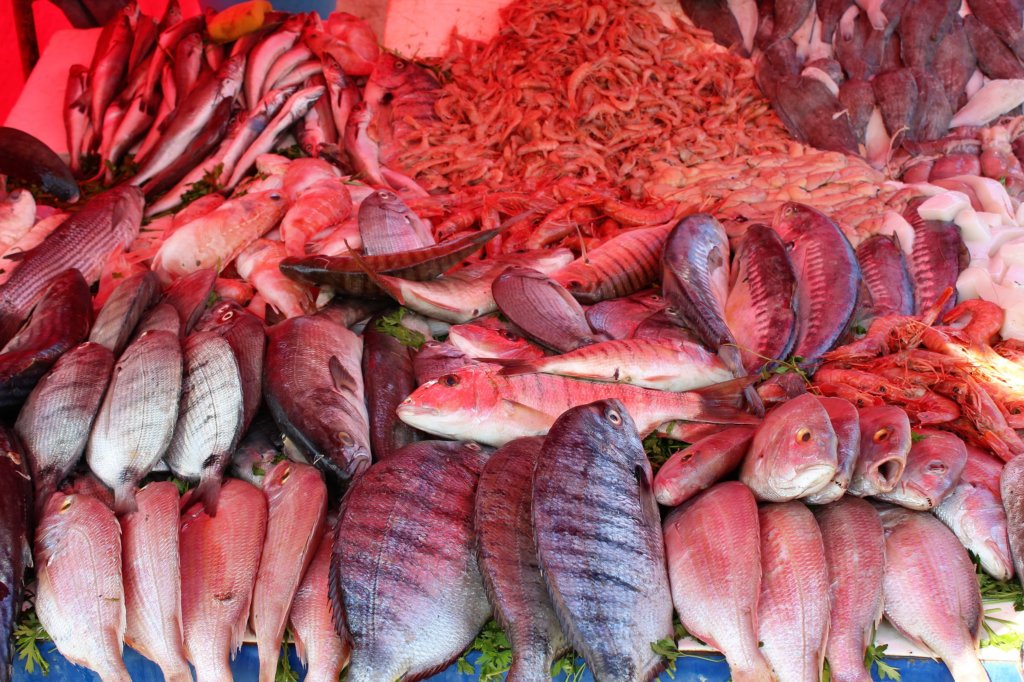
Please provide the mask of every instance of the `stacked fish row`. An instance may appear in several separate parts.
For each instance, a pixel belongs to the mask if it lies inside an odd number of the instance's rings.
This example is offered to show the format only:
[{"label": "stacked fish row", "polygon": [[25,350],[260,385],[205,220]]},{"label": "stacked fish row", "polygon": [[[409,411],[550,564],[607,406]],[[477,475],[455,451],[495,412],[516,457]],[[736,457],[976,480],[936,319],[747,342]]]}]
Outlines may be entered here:
[{"label": "stacked fish row", "polygon": [[789,131],[798,139],[821,148],[862,154],[879,167],[885,164],[890,148],[903,144],[913,150],[916,144],[943,137],[950,128],[984,125],[1024,104],[1021,83],[1024,73],[1024,6],[1007,0],[905,2],[901,0],[877,0],[873,2],[785,0],[766,8],[752,0],[728,3],[682,0],[682,7],[694,23],[713,32],[717,41],[749,55],[758,50],[758,82]]}]

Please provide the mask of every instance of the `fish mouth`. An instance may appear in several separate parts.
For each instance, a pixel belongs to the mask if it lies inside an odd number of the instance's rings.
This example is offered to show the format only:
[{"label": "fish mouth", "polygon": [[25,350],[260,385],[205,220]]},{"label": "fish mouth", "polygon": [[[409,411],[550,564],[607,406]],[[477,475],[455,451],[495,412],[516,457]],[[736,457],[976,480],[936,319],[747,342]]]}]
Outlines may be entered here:
[{"label": "fish mouth", "polygon": [[437,416],[441,412],[436,408],[420,404],[408,402],[402,402],[396,409],[396,414],[404,421],[406,416],[410,417],[425,416]]},{"label": "fish mouth", "polygon": [[903,473],[905,465],[905,461],[898,457],[892,457],[880,461],[872,467],[871,472],[869,477],[878,491],[885,493],[890,492],[895,489]]},{"label": "fish mouth", "polygon": [[786,482],[788,488],[799,496],[817,493],[827,486],[835,476],[836,467],[828,464],[816,464],[802,468],[790,479]]}]

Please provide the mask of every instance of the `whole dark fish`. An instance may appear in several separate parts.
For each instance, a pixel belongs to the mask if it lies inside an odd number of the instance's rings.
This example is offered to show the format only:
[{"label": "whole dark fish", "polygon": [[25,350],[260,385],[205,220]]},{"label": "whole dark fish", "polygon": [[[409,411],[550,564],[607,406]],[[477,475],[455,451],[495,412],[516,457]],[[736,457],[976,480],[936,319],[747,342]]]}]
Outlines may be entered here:
[{"label": "whole dark fish", "polygon": [[918,92],[918,99],[910,137],[922,141],[939,139],[946,134],[954,111],[951,107],[945,94],[943,83],[941,79],[929,70],[912,69]]},{"label": "whole dark fish", "polygon": [[819,148],[852,154],[857,152],[857,140],[849,116],[844,115],[843,104],[828,86],[814,78],[801,75],[784,77],[775,89],[772,101],[788,130],[798,139]]},{"label": "whole dark fish", "polygon": [[919,0],[913,3],[912,10],[904,13],[897,29],[900,37],[902,62],[909,67],[926,69],[930,67],[938,46],[949,31],[960,4],[955,0]]},{"label": "whole dark fish", "polygon": [[742,35],[736,19],[730,10],[727,0],[682,0],[680,4],[687,17],[698,27],[711,32],[716,42],[726,47],[734,49],[746,56]]},{"label": "whole dark fish", "polygon": [[1011,49],[1018,59],[1024,60],[1024,6],[1017,0],[975,0],[974,4],[970,6],[972,15],[986,25]]},{"label": "whole dark fish", "polygon": [[36,186],[63,201],[74,202],[79,198],[79,188],[69,168],[56,153],[37,138],[18,129],[0,126],[0,173]]},{"label": "whole dark fish", "polygon": [[797,285],[795,276],[783,242],[775,231],[763,224],[755,224],[748,227],[736,253],[728,296],[725,306],[725,318],[740,350],[745,371],[751,374],[772,360],[785,359],[792,345],[796,323],[794,300]]},{"label": "whole dark fish", "polygon": [[533,475],[544,441],[542,437],[527,437],[510,442],[494,453],[487,462],[480,476],[475,501],[474,531],[476,535],[479,566],[487,592],[512,647],[513,661],[507,679],[513,682],[547,682],[554,659],[569,648],[550,601],[541,572],[533,533],[532,510]]},{"label": "whole dark fish", "polygon": [[860,423],[859,414],[855,406],[847,400],[840,398],[819,396],[818,400],[825,409],[837,438],[837,466],[836,473],[831,482],[823,489],[804,498],[807,504],[828,504],[842,498],[849,487],[860,450]]},{"label": "whole dark fish", "polygon": [[122,281],[114,290],[97,315],[89,337],[90,341],[106,347],[116,356],[121,353],[146,310],[156,303],[160,293],[160,285],[157,276],[151,270],[146,270]]},{"label": "whole dark fish", "polygon": [[25,446],[35,488],[37,504],[41,507],[62,481],[72,471],[84,452],[95,417],[110,379],[114,361],[112,353],[104,346],[89,342],[80,345],[62,356],[36,386],[19,412],[15,428]]},{"label": "whole dark fish", "polygon": [[469,645],[492,613],[474,553],[473,513],[476,482],[490,452],[471,442],[422,441],[409,445],[373,467],[355,481],[346,496],[336,533],[330,573],[330,596],[337,630],[347,629],[353,647],[347,678],[352,682],[378,682],[382,680],[421,679],[447,667]]},{"label": "whole dark fish", "polygon": [[503,314],[529,337],[542,344],[559,352],[568,352],[595,341],[581,305],[568,291],[553,279],[529,267],[513,266],[508,268],[493,281],[492,288],[495,302]]},{"label": "whole dark fish", "polygon": [[850,33],[843,33],[842,24],[835,38],[836,59],[840,62],[849,78],[866,81],[871,81],[880,70],[883,59],[882,46],[880,42],[874,38],[874,30],[866,13],[862,12],[853,20]]},{"label": "whole dark fish", "polygon": [[914,291],[901,248],[894,237],[878,234],[867,239],[859,244],[856,251],[857,258],[870,299],[870,311],[872,316],[897,315],[911,315],[914,311]]},{"label": "whole dark fish", "polygon": [[841,103],[848,112],[852,129],[858,141],[862,144],[865,140],[866,128],[875,106],[875,97],[873,88],[869,82],[858,79],[849,79],[841,83],[838,96]]},{"label": "whole dark fish", "polygon": [[774,27],[771,40],[775,41],[790,38],[804,22],[808,15],[815,7],[813,0],[774,0]]},{"label": "whole dark fish", "polygon": [[176,280],[168,287],[163,297],[162,302],[173,306],[178,313],[182,326],[182,335],[188,335],[199,318],[206,308],[207,302],[214,287],[217,273],[214,268],[205,268],[195,271]]},{"label": "whole dark fish", "polygon": [[947,34],[939,44],[932,65],[932,72],[936,74],[941,81],[952,111],[958,111],[967,101],[965,89],[966,84],[975,70],[977,62],[975,54],[970,44],[963,20],[956,15]]},{"label": "whole dark fish", "polygon": [[885,405],[860,409],[860,450],[848,490],[850,494],[861,497],[875,495],[893,490],[903,474],[912,441],[909,419],[903,410],[894,406]]},{"label": "whole dark fish", "polygon": [[557,616],[571,644],[583,657],[596,680],[644,682],[658,675],[665,662],[651,650],[650,643],[672,636],[672,599],[669,587],[660,518],[652,489],[652,472],[633,421],[621,402],[613,399],[594,402],[567,410],[555,421],[545,441],[534,476],[533,521],[539,561]]},{"label": "whole dark fish", "polygon": [[92,320],[91,298],[88,286],[78,270],[68,270],[53,279],[35,307],[27,324],[8,342],[0,350],[0,407],[10,407],[21,403],[30,393],[36,384],[61,355],[87,338]]},{"label": "whole dark fish", "polygon": [[1009,544],[1015,572],[1019,580],[1024,579],[1024,456],[1020,455],[1010,460],[1004,467],[1000,479],[1000,492],[1006,515]]},{"label": "whole dark fish", "polygon": [[178,312],[172,305],[161,302],[152,307],[142,318],[137,326],[132,340],[136,340],[149,331],[166,331],[177,337],[181,337],[181,322]]},{"label": "whole dark fish", "polygon": [[890,492],[877,495],[879,499],[911,509],[926,511],[939,505],[958,483],[967,460],[966,448],[960,437],[948,432],[920,428],[912,434],[916,441],[912,443],[903,473],[894,489]]},{"label": "whole dark fish", "polygon": [[348,480],[365,470],[371,462],[368,422],[361,365],[363,340],[336,321],[322,315],[292,317],[268,330],[269,342],[265,360],[263,393],[274,419],[287,436],[305,451],[309,459],[337,479]]},{"label": "whole dark fish", "polygon": [[716,483],[738,467],[749,450],[754,431],[751,427],[738,426],[725,428],[695,442],[688,447],[673,454],[659,469],[654,477],[653,490],[658,503],[667,506],[676,506]]},{"label": "whole dark fish", "polygon": [[241,431],[246,431],[252,423],[260,406],[262,397],[262,378],[266,340],[263,322],[255,315],[233,301],[221,300],[206,311],[196,324],[195,331],[200,332],[212,331],[222,336],[228,341],[235,356],[242,382],[243,402],[243,417]]},{"label": "whole dark fish", "polygon": [[14,431],[0,424],[0,488],[5,492],[0,498],[0,544],[4,549],[0,554],[0,682],[9,682],[12,678],[13,641],[12,634],[23,607],[23,579],[25,568],[32,564],[32,548],[31,544],[33,511],[32,481],[24,454]]},{"label": "whole dark fish", "polygon": [[796,340],[791,353],[807,362],[814,361],[835,344],[845,330],[856,306],[857,288],[861,275],[852,246],[837,224],[817,209],[790,201],[779,208],[772,226],[786,244],[797,278],[797,321]]},{"label": "whole dark fish", "polygon": [[998,36],[993,29],[984,23],[973,13],[964,18],[964,28],[969,41],[977,59],[977,65],[984,75],[991,79],[1010,78],[1024,78],[1024,67],[1013,52]]},{"label": "whole dark fish", "polygon": [[385,459],[399,449],[418,439],[416,431],[398,418],[395,409],[416,387],[416,379],[413,369],[412,350],[392,335],[378,329],[380,317],[374,317],[368,322],[363,334],[362,372],[364,379],[370,430],[370,446],[375,461]]},{"label": "whole dark fish", "polygon": [[835,31],[839,24],[840,19],[847,9],[854,4],[854,0],[819,0],[816,4],[816,11],[821,24],[821,38],[825,43],[832,44]]},{"label": "whole dark fish", "polygon": [[613,339],[623,339],[632,337],[641,323],[654,313],[664,309],[667,303],[660,294],[653,292],[645,292],[626,297],[607,300],[588,307],[585,313],[586,319],[592,330],[598,334],[603,334]]},{"label": "whole dark fish", "polygon": [[359,231],[365,255],[378,255],[403,252],[431,246],[436,243],[428,223],[416,216],[399,196],[387,189],[377,189],[359,205],[358,216]]},{"label": "whole dark fish", "polygon": [[91,199],[58,227],[38,246],[24,254],[20,265],[0,287],[0,344],[4,344],[12,337],[27,315],[30,308],[53,277],[70,268],[77,269],[88,283],[96,281],[110,253],[120,247],[125,249],[138,235],[142,215],[143,197],[136,188],[121,185]]},{"label": "whole dark fish", "polygon": [[[967,252],[958,228],[953,222],[921,219],[917,209],[924,199],[917,199],[910,202],[904,214],[914,231],[914,238],[909,265],[910,274],[914,284],[915,296],[915,314],[921,315],[932,308],[949,287],[956,293],[956,282],[960,272],[967,266]],[[956,302],[954,294],[938,312],[940,316],[950,310]]]},{"label": "whole dark fish", "polygon": [[630,295],[646,288],[655,283],[661,268],[661,257],[671,225],[661,225],[653,227],[633,229],[615,236],[552,275],[553,279],[570,291],[576,299],[585,304],[593,304],[607,299]]},{"label": "whole dark fish", "polygon": [[902,139],[910,136],[918,104],[918,88],[911,69],[903,68],[877,74],[872,82],[876,99],[887,131],[891,137]]},{"label": "whole dark fish", "polygon": [[450,344],[429,340],[427,340],[413,358],[413,369],[417,385],[422,385],[446,375],[451,374],[463,367],[470,364],[478,364],[478,362]]}]

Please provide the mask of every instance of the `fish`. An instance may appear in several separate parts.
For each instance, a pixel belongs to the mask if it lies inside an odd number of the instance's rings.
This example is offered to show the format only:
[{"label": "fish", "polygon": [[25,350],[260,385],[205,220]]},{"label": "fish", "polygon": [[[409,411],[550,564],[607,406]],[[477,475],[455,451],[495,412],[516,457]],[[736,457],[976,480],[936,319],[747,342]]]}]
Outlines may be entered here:
[{"label": "fish", "polygon": [[816,493],[829,485],[837,471],[837,437],[825,408],[814,395],[804,394],[782,404],[769,412],[755,431],[749,452],[740,469],[739,480],[746,484],[760,501],[783,502]]},{"label": "fish", "polygon": [[475,323],[450,326],[447,342],[473,358],[496,358],[512,360],[532,360],[544,357],[544,350],[517,334],[502,328],[494,328]]},{"label": "fish", "polygon": [[784,40],[791,37],[804,22],[807,17],[814,10],[815,2],[807,0],[774,0],[774,29],[772,35],[772,41]]},{"label": "fish", "polygon": [[266,536],[253,591],[251,625],[256,635],[259,657],[260,680],[270,682],[274,681],[283,637],[293,599],[323,537],[327,504],[327,490],[319,471],[312,466],[282,460],[266,474],[263,485],[268,505]]},{"label": "fish", "polygon": [[352,682],[423,678],[445,668],[466,649],[492,614],[473,548],[474,493],[489,450],[470,442],[421,441],[409,445],[374,466],[351,484],[338,522],[329,574],[330,596],[337,631],[347,631],[353,648],[347,677]]},{"label": "fish", "polygon": [[759,638],[763,643],[761,650],[780,680],[812,682],[818,680],[823,666],[830,623],[830,605],[829,578],[822,535],[811,511],[801,503],[793,501],[762,506],[759,512],[762,574],[760,599],[757,606]]},{"label": "fish", "polygon": [[495,302],[503,314],[528,336],[545,346],[562,353],[568,352],[595,342],[593,333],[586,321],[583,309],[567,290],[548,276],[532,268],[521,266],[510,266],[493,280],[492,289]]},{"label": "fish", "polygon": [[152,331],[144,334],[130,344],[115,365],[111,380],[95,420],[86,449],[86,459],[91,470],[108,487],[114,491],[116,512],[125,513],[136,509],[134,498],[136,485],[155,466],[170,445],[177,419],[182,385],[183,359],[181,344],[177,335],[164,331]]},{"label": "fish", "polygon": [[26,567],[32,565],[33,481],[30,475],[26,456],[15,432],[5,426],[0,426],[0,486],[5,491],[0,500],[0,543],[5,549],[0,555],[0,681],[9,682],[12,678],[12,664],[14,651],[12,635],[23,608],[23,582]]},{"label": "fish", "polygon": [[971,6],[971,15],[989,27],[1011,50],[1018,59],[1024,60],[1024,10],[1019,3],[1007,0],[975,0],[975,4]]},{"label": "fish", "polygon": [[396,193],[386,189],[377,189],[361,202],[358,211],[358,224],[365,255],[377,255],[402,252],[431,246],[436,244],[429,222],[418,217]]},{"label": "fish", "polygon": [[417,385],[420,386],[440,378],[448,374],[453,374],[464,366],[481,364],[453,345],[432,340],[427,340],[413,357],[413,370]]},{"label": "fish", "polygon": [[919,511],[926,511],[939,505],[958,483],[967,459],[966,447],[960,437],[947,432],[928,429],[919,429],[912,433],[912,443],[903,473],[892,491],[875,495],[881,500]]},{"label": "fish", "polygon": [[5,253],[25,235],[36,222],[36,203],[31,193],[26,190],[15,190],[4,197],[0,202],[0,253]]},{"label": "fish", "polygon": [[80,173],[84,142],[88,134],[89,123],[87,91],[89,70],[85,65],[75,64],[70,67],[64,98],[64,110],[63,117],[66,134],[66,141],[69,157],[68,167],[73,175]]},{"label": "fish", "polygon": [[360,98],[360,92],[353,79],[345,73],[335,57],[325,53],[321,58],[323,71],[327,88],[327,95],[331,110],[334,123],[340,137],[346,130],[349,118],[353,108]]},{"label": "fish", "polygon": [[907,139],[911,137],[913,123],[917,112],[919,91],[911,68],[901,68],[877,74],[872,81],[875,97],[887,131],[893,139]]},{"label": "fish", "polygon": [[92,320],[91,298],[88,286],[78,271],[70,269],[54,278],[33,310],[27,324],[0,349],[0,407],[14,407],[28,397],[36,384],[63,354],[87,338]]},{"label": "fish", "polygon": [[380,329],[381,316],[376,316],[368,322],[363,334],[362,372],[365,384],[367,408],[369,418],[371,451],[375,460],[385,459],[404,446],[418,439],[417,432],[398,418],[396,408],[416,388],[411,349],[401,341]]},{"label": "fish", "polygon": [[121,281],[97,314],[88,340],[109,349],[114,356],[119,356],[126,346],[133,331],[145,312],[156,303],[160,293],[159,280],[152,271],[146,270]]},{"label": "fish", "polygon": [[745,49],[743,37],[735,16],[730,12],[728,4],[725,0],[685,0],[681,5],[684,13],[696,26],[711,32],[716,42],[724,46],[734,49],[743,54]]},{"label": "fish", "polygon": [[5,282],[20,264],[23,254],[39,245],[58,227],[67,219],[68,213],[58,212],[37,222],[16,242],[5,250],[0,256],[0,286]]},{"label": "fish", "polygon": [[859,413],[854,405],[845,399],[840,398],[819,396],[818,400],[826,410],[837,439],[837,466],[836,473],[831,482],[819,491],[803,498],[807,504],[828,504],[836,501],[843,497],[849,487],[860,450],[861,437]]},{"label": "fish", "polygon": [[582,304],[595,304],[608,299],[631,295],[654,284],[661,270],[661,256],[673,224],[628,230],[619,234],[552,274],[552,278],[564,287]]},{"label": "fish", "polygon": [[136,340],[149,331],[166,331],[177,337],[181,335],[181,324],[179,314],[172,305],[161,302],[152,307],[142,318],[136,327],[132,340]]},{"label": "fish", "polygon": [[365,470],[371,462],[369,426],[361,364],[364,341],[341,324],[323,315],[292,317],[268,329],[269,343],[265,358],[263,392],[267,404],[281,430],[307,454],[307,458],[337,480],[349,480]]},{"label": "fish", "polygon": [[125,595],[122,580],[121,551],[121,531],[114,513],[96,498],[86,495],[54,493],[46,503],[36,529],[34,563],[38,575],[34,606],[39,621],[61,654],[69,661],[97,673],[104,682],[130,682],[131,678],[122,659],[122,649],[126,625]]},{"label": "fish", "polygon": [[[650,643],[672,637],[672,604],[660,519],[652,490],[652,472],[635,426],[623,402],[609,398],[571,408],[558,417],[545,440],[534,475],[532,514],[539,564],[562,629],[575,650],[581,654],[595,679],[639,682],[652,679],[664,666],[664,661],[651,650]],[[573,523],[564,523],[571,508]],[[594,593],[603,597],[593,601]]]},{"label": "fish", "polygon": [[[967,265],[967,251],[957,226],[950,221],[928,220],[921,218],[917,210],[924,199],[916,199],[908,204],[903,216],[913,228],[914,236],[908,267],[914,286],[915,298],[914,313],[920,316],[935,306],[949,287],[956,293],[956,282],[959,274]],[[955,294],[942,305],[938,313],[941,317],[957,303]]]},{"label": "fish", "polygon": [[953,111],[946,96],[942,80],[932,72],[914,69],[913,73],[918,91],[918,104],[911,133],[913,138],[920,140],[933,140],[941,138],[947,133]]},{"label": "fish", "polygon": [[184,371],[179,408],[172,438],[163,459],[178,479],[199,482],[192,499],[199,502],[210,516],[216,516],[222,476],[241,433],[243,414],[243,391],[240,373],[231,346],[225,338],[214,332],[196,332],[184,341],[182,352]]},{"label": "fish", "polygon": [[280,270],[279,264],[287,255],[286,247],[279,241],[261,238],[254,241],[240,252],[234,262],[238,274],[251,284],[254,288],[273,309],[285,317],[292,317],[314,313],[316,309],[313,293],[309,286],[286,277]]},{"label": "fish", "polygon": [[797,283],[786,249],[779,235],[765,224],[753,224],[747,228],[735,255],[728,295],[724,307],[724,319],[740,351],[744,370],[749,373],[757,372],[767,361],[784,359],[793,343],[796,326],[795,298]]},{"label": "fish", "polygon": [[204,56],[203,49],[203,40],[201,34],[197,32],[183,37],[175,47],[175,51],[173,59],[173,69],[175,84],[175,91],[179,93],[188,93],[192,92],[199,78]]},{"label": "fish", "polygon": [[914,311],[914,290],[901,248],[896,237],[878,234],[870,237],[859,244],[856,251],[857,258],[870,301],[870,313],[875,317],[893,314],[898,315],[912,315]]},{"label": "fish", "polygon": [[713,486],[738,467],[749,450],[754,433],[754,428],[743,426],[725,428],[698,440],[686,448],[673,453],[655,474],[653,485],[655,497],[659,504],[671,507],[680,505],[704,490]]},{"label": "fish", "polygon": [[499,446],[517,437],[545,434],[558,415],[571,408],[605,397],[613,397],[625,403],[643,435],[649,434],[659,425],[675,419],[732,424],[756,424],[758,419],[734,407],[739,388],[731,383],[699,391],[678,394],[622,384],[604,384],[545,374],[503,376],[491,365],[481,364],[465,367],[419,386],[397,409],[398,417],[411,426],[445,438],[472,438],[484,444]]},{"label": "fish", "polygon": [[188,682],[192,679],[184,650],[181,593],[181,577],[179,565],[179,497],[177,488],[171,481],[150,482],[138,492],[136,498],[138,510],[121,518],[122,548],[122,571],[125,595],[126,622],[125,639],[127,644],[157,664],[167,682]]},{"label": "fish", "polygon": [[882,617],[882,589],[885,564],[885,535],[879,515],[870,503],[846,495],[834,503],[820,508],[815,515],[822,537],[828,577],[828,590],[831,609],[829,632],[825,652],[833,680],[837,682],[869,682],[872,678],[864,663],[865,650],[872,643],[875,630]]},{"label": "fish", "polygon": [[475,498],[474,526],[479,567],[487,593],[512,647],[512,665],[507,678],[513,682],[548,681],[554,660],[569,648],[546,589],[533,536],[532,501],[534,469],[541,455],[544,438],[530,437],[511,441],[491,455],[481,472]]},{"label": "fish", "polygon": [[498,359],[497,364],[504,366],[499,373],[504,377],[538,372],[569,377],[614,383],[619,383],[672,392],[683,392],[707,387],[732,379],[732,373],[717,356],[710,353],[701,345],[687,342],[651,341],[644,339],[626,339],[594,343],[560,355],[545,356],[537,359],[515,360]]},{"label": "fish", "polygon": [[771,667],[759,648],[758,631],[758,603],[761,597],[762,561],[757,503],[749,489],[740,482],[730,481],[715,485],[670,514],[664,521],[665,548],[674,605],[686,630],[724,654],[732,679],[738,682],[769,682],[774,679]]},{"label": "fish", "polygon": [[321,180],[306,188],[297,196],[285,215],[280,226],[281,234],[288,256],[304,256],[306,243],[322,230],[346,220],[352,212],[352,200],[344,182],[337,178]]},{"label": "fish", "polygon": [[162,302],[173,306],[178,313],[181,322],[183,335],[188,335],[205,309],[216,280],[216,271],[212,268],[203,268],[194,271],[174,281],[165,291]]},{"label": "fish", "polygon": [[860,450],[848,490],[850,494],[860,497],[877,495],[893,491],[903,474],[912,443],[909,419],[903,409],[893,406],[883,405],[859,409],[860,421]]},{"label": "fish", "polygon": [[258,96],[263,96],[269,91],[273,89],[274,84],[294,71],[298,67],[313,58],[313,53],[307,46],[300,42],[287,50],[277,59],[266,73],[258,77],[266,76]]},{"label": "fish", "polygon": [[932,71],[941,79],[951,110],[958,111],[966,102],[966,84],[976,69],[977,59],[966,32],[964,22],[959,16],[954,18],[949,31],[939,44],[932,65]]},{"label": "fish", "polygon": [[[109,135],[104,130],[104,143],[100,151],[101,176],[105,183],[112,184],[115,179],[115,169],[126,153],[150,131],[154,121],[157,107],[152,105],[153,94],[142,91],[138,91],[120,112],[121,116]],[[108,115],[115,110],[112,106],[108,111]]]},{"label": "fish", "polygon": [[786,244],[797,278],[797,329],[792,354],[801,357],[805,363],[814,361],[836,344],[849,322],[855,309],[858,285],[861,275],[854,252],[848,240],[836,223],[822,213],[811,207],[793,202],[782,204],[776,214],[772,226]]},{"label": "fish", "polygon": [[642,292],[630,296],[607,300],[588,307],[585,312],[587,322],[596,334],[603,334],[612,339],[623,339],[632,337],[642,322],[651,315],[664,309],[667,303],[657,292]]},{"label": "fish", "polygon": [[929,69],[938,46],[949,30],[960,4],[951,0],[920,0],[913,4],[913,11],[904,12],[897,28],[900,41],[902,62],[911,68]]},{"label": "fish", "polygon": [[192,504],[185,499],[179,526],[181,593],[184,640],[187,657],[194,667],[197,682],[221,682],[232,678],[228,660],[241,646],[250,612],[250,607],[267,525],[267,501],[261,490],[244,481],[227,479],[220,494],[219,512],[214,518],[208,515],[201,504]]},{"label": "fish", "polygon": [[244,433],[249,428],[260,407],[262,395],[262,373],[266,342],[264,326],[261,320],[237,303],[227,300],[221,300],[208,309],[196,324],[195,332],[216,332],[227,340],[235,356],[242,383],[243,401],[243,417],[240,431]]},{"label": "fish", "polygon": [[951,492],[933,511],[934,515],[953,531],[963,546],[977,556],[981,569],[998,580],[1007,580],[1014,576],[1014,564],[1008,537],[1008,519],[997,486],[995,492],[987,485],[975,480],[962,479]]},{"label": "fish", "polygon": [[868,124],[875,109],[876,102],[873,87],[868,81],[857,79],[848,79],[840,85],[838,97],[841,103],[848,111],[852,128],[859,143],[864,143]]},{"label": "fish", "polygon": [[114,356],[106,347],[87,341],[62,356],[36,386],[19,412],[14,428],[25,448],[26,458],[33,477],[36,503],[40,508],[76,466],[84,452],[94,420],[109,382],[114,363]]},{"label": "fish", "polygon": [[289,627],[300,660],[306,668],[305,680],[309,682],[335,682],[349,661],[351,648],[346,637],[340,637],[335,630],[329,594],[329,571],[333,548],[334,524],[329,519],[323,536],[295,594],[289,616]]},{"label": "fish", "polygon": [[264,88],[264,84],[275,62],[295,45],[299,38],[304,20],[302,16],[297,14],[290,17],[280,29],[266,37],[250,51],[244,82],[244,92],[245,100],[251,107],[258,101]]},{"label": "fish", "polygon": [[130,55],[133,37],[128,8],[124,11],[119,12],[113,20],[104,26],[93,54],[89,70],[89,114],[94,127],[90,148],[95,148],[100,140],[100,125],[109,106],[114,100],[125,76]]},{"label": "fish", "polygon": [[287,458],[280,450],[280,433],[268,412],[263,411],[257,417],[239,443],[232,455],[230,466],[230,473],[232,477],[244,480],[262,489],[264,478],[277,462]]},{"label": "fish", "polygon": [[1024,578],[1024,481],[1022,477],[1024,469],[1024,456],[1018,455],[1005,464],[1001,475],[999,487],[1001,500],[1006,516],[1009,547],[1013,562],[1014,571],[1020,581]]},{"label": "fish", "polygon": [[0,344],[6,344],[18,329],[31,308],[53,277],[68,269],[78,269],[88,284],[96,281],[109,254],[119,248],[126,248],[138,235],[142,216],[143,196],[135,187],[118,186],[92,198],[58,227],[39,245],[24,254],[19,265],[0,287]]},{"label": "fish", "polygon": [[846,114],[833,83],[802,73],[798,75],[783,76],[775,87],[772,101],[776,110],[782,112],[780,117],[790,132],[799,140],[822,149],[852,154],[858,151],[857,140],[850,118]]},{"label": "fish", "polygon": [[986,77],[993,79],[1015,79],[1024,78],[1024,67],[1010,48],[997,35],[994,30],[981,21],[975,14],[970,14],[963,19],[965,33],[976,56],[978,67]]},{"label": "fish", "polygon": [[886,528],[885,565],[883,584],[884,613],[888,621],[909,639],[925,646],[944,662],[955,680],[985,681],[988,676],[978,658],[977,648],[984,614],[981,598],[973,564],[954,534],[932,515],[918,512],[905,512],[892,520],[882,519]]}]

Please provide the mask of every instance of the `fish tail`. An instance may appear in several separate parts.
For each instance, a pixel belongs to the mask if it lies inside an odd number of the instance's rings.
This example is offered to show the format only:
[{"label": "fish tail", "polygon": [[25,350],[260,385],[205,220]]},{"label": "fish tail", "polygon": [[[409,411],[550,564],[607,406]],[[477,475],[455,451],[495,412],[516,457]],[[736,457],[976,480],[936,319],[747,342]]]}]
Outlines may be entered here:
[{"label": "fish tail", "polygon": [[757,376],[738,378],[693,391],[701,400],[700,415],[693,421],[706,421],[716,423],[757,424],[760,420],[755,416],[743,411],[739,406],[743,404],[747,389],[753,388],[753,384],[756,380]]},{"label": "fish tail", "polygon": [[[723,344],[719,350],[719,354],[725,364],[736,377],[746,377],[747,373],[743,364],[741,352],[735,345]],[[765,411],[763,403],[752,382],[743,388],[743,400],[747,407],[757,416],[763,416]]]},{"label": "fish tail", "polygon": [[274,682],[277,670],[280,653],[280,642],[276,647],[272,646],[266,646],[258,647],[259,669],[258,678],[259,682]]},{"label": "fish tail", "polygon": [[513,376],[525,374],[533,374],[541,371],[541,365],[537,360],[515,359],[489,358],[480,358],[482,362],[500,365],[502,368],[498,373],[499,376]]},{"label": "fish tail", "polygon": [[134,512],[138,509],[135,497],[135,482],[126,482],[118,485],[114,490],[114,510],[117,515],[121,515]]},{"label": "fish tail", "polygon": [[777,679],[773,672],[771,667],[763,657],[759,656],[759,660],[753,660],[739,664],[730,664],[730,671],[732,682],[775,682]]},{"label": "fish tail", "polygon": [[978,657],[975,651],[971,650],[965,652],[955,659],[946,661],[954,682],[984,682],[990,679],[987,672]]},{"label": "fish tail", "polygon": [[193,501],[198,501],[203,507],[207,515],[212,518],[216,516],[221,488],[221,481],[216,477],[211,477],[207,478],[202,478],[195,491]]}]

